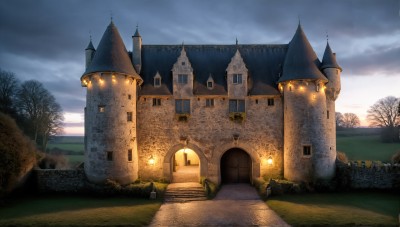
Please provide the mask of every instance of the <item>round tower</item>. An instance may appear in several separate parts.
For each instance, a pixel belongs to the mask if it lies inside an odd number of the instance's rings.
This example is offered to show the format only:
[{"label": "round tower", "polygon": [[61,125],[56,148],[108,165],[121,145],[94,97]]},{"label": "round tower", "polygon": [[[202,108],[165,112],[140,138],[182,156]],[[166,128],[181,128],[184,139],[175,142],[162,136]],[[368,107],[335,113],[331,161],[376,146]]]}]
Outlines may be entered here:
[{"label": "round tower", "polygon": [[142,81],[139,75],[135,72],[123,42],[115,25],[111,22],[107,28],[99,44],[96,52],[90,64],[81,78],[82,86],[87,88],[85,115],[85,165],[84,167],[86,175],[91,182],[100,183],[108,179],[115,180],[122,184],[126,184],[135,181],[138,176],[138,160],[136,134],[136,109],[137,87]]},{"label": "round tower", "polygon": [[309,182],[319,179],[329,179],[334,176],[335,168],[335,164],[330,147],[329,139],[326,134],[328,123],[325,89],[325,85],[328,81],[319,68],[320,63],[299,23],[296,33],[289,44],[284,63],[282,76],[278,81],[280,89],[283,94],[284,100],[284,177],[289,180],[298,182],[303,181]]},{"label": "round tower", "polygon": [[335,101],[340,93],[341,87],[340,76],[342,69],[338,64],[336,60],[336,55],[332,51],[328,42],[327,43],[326,48],[324,53],[322,62],[321,66],[321,70],[323,70],[324,75],[328,78],[329,82],[325,85],[326,87],[325,91],[326,95],[326,100],[328,119],[327,131],[326,134],[329,140],[330,151],[331,155],[330,156],[333,162],[336,158],[336,132]]}]

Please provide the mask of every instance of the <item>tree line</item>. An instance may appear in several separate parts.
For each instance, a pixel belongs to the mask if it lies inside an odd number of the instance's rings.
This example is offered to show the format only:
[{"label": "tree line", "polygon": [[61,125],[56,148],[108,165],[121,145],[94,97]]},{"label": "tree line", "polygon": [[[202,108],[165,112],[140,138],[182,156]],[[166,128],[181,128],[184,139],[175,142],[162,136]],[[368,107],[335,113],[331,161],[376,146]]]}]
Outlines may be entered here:
[{"label": "tree line", "polygon": [[[382,128],[381,133],[381,138],[383,142],[400,142],[400,99],[393,96],[389,96],[384,98],[380,99],[368,109],[367,114],[367,120],[371,127],[378,127]],[[338,129],[343,128],[354,128],[360,126],[360,121],[357,115],[353,113],[345,113],[335,112],[336,126]]]},{"label": "tree line", "polygon": [[39,149],[45,151],[50,137],[61,133],[64,119],[61,106],[56,101],[54,97],[39,81],[31,80],[20,82],[16,77],[15,73],[6,71],[0,69],[0,111],[14,118],[18,125],[28,137],[36,143]]}]

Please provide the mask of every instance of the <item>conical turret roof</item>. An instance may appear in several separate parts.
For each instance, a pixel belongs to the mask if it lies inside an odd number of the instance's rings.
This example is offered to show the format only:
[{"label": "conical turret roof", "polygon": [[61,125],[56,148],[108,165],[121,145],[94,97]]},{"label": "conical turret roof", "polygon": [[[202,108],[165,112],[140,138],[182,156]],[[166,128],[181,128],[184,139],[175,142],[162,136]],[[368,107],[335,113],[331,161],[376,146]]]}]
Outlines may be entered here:
[{"label": "conical turret roof", "polygon": [[92,43],[92,41],[91,39],[86,49],[84,50],[95,50],[95,49]]},{"label": "conical turret roof", "polygon": [[141,37],[140,33],[139,32],[138,27],[137,25],[136,30],[134,34],[134,37]]},{"label": "conical turret roof", "polygon": [[120,35],[116,27],[113,22],[111,22],[104,33],[102,38],[99,44],[93,59],[91,63],[84,74],[99,72],[114,72],[121,73],[133,76],[138,79],[142,80],[135,70],[132,64],[127,51]]},{"label": "conical turret roof", "polygon": [[333,53],[330,47],[329,42],[327,42],[326,48],[323,57],[322,62],[321,69],[330,68],[336,68],[341,70],[342,72],[342,69],[338,64],[336,60],[336,56]]},{"label": "conical turret roof", "polygon": [[300,24],[299,25],[294,36],[290,42],[286,55],[283,68],[283,74],[278,82],[293,80],[311,79],[316,80],[323,80],[327,81],[327,79],[322,73],[319,69],[320,62],[316,55],[307,38]]}]

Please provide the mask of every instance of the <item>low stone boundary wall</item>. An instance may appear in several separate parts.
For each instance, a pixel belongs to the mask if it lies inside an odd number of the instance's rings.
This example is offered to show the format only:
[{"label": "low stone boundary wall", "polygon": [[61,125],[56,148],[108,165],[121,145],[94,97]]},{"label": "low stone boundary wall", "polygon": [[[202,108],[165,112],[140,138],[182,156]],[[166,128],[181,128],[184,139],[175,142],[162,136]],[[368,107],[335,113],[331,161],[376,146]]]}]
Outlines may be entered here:
[{"label": "low stone boundary wall", "polygon": [[85,180],[86,178],[83,169],[69,170],[42,169],[35,169],[33,172],[35,176],[37,188],[38,192],[54,192],[75,193],[84,190],[85,186]]},{"label": "low stone boundary wall", "polygon": [[349,187],[355,189],[395,189],[400,188],[400,164],[383,164],[379,162],[367,161],[360,161],[356,162],[351,162],[347,164],[342,163],[338,163],[337,167],[340,172],[341,177],[346,177],[348,181]]}]

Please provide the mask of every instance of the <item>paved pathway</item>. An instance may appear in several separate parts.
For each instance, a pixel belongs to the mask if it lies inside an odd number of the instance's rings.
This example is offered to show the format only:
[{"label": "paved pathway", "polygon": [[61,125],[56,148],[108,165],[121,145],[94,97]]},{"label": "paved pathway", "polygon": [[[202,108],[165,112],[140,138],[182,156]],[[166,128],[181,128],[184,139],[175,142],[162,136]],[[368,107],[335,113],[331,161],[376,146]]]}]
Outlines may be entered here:
[{"label": "paved pathway", "polygon": [[213,200],[188,202],[184,203],[164,203],[156,214],[150,226],[290,226],[286,223],[260,199],[255,189],[249,185],[245,184],[235,184],[233,185],[224,185],[219,192],[217,196]]}]

